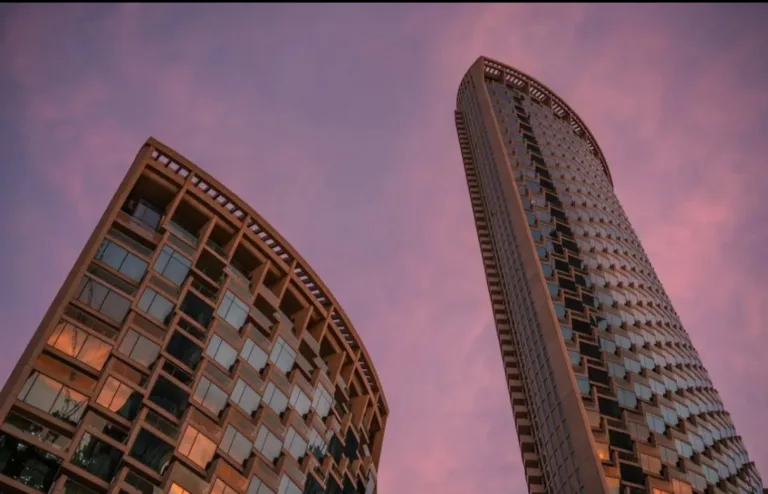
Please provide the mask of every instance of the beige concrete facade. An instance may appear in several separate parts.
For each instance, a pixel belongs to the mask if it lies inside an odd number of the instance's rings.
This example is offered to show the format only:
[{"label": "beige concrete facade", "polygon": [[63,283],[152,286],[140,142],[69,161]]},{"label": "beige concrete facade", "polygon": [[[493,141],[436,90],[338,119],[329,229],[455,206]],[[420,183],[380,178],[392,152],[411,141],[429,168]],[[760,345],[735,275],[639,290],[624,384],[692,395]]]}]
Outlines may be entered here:
[{"label": "beige concrete facade", "polygon": [[618,493],[625,494],[762,493],[761,480],[690,341],[616,197],[607,163],[594,137],[572,109],[543,84],[513,68],[481,57],[462,79],[457,98],[456,124],[529,491],[533,493]]},{"label": "beige concrete facade", "polygon": [[197,166],[151,137],[142,147],[1,393],[0,406],[0,493],[125,494],[373,494],[388,410],[376,371],[357,333],[327,288],[295,250],[251,208]]}]

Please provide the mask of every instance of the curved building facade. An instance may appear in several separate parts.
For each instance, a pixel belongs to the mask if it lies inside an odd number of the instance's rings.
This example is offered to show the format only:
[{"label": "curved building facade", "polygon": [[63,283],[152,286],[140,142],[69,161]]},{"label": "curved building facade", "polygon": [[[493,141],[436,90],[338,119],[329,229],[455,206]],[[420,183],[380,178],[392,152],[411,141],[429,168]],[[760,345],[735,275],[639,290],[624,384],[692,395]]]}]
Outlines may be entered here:
[{"label": "curved building facade", "polygon": [[623,494],[762,493],[762,481],[714,387],[615,194],[608,166],[599,146],[579,117],[547,87],[517,70],[481,57],[462,79],[457,99],[456,124],[528,486],[531,493],[619,493]]},{"label": "curved building facade", "polygon": [[1,493],[133,494],[373,494],[388,408],[370,357],[340,306],[306,262],[255,212],[210,176],[165,145],[151,138],[143,146],[3,390],[0,412],[0,483]]}]

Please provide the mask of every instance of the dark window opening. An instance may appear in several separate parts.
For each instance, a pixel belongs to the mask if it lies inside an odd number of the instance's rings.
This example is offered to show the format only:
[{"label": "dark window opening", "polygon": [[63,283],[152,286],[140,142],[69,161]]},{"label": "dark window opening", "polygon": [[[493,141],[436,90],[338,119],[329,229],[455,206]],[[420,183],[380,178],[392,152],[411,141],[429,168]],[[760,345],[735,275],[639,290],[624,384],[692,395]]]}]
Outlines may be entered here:
[{"label": "dark window opening", "polygon": [[72,458],[72,463],[82,468],[89,473],[107,482],[111,482],[117,471],[123,454],[117,449],[95,438],[91,434],[85,433],[75,453]]},{"label": "dark window opening", "polygon": [[60,467],[61,459],[14,437],[0,433],[0,472],[18,482],[41,492],[49,492]]},{"label": "dark window opening", "polygon": [[195,344],[188,338],[178,332],[174,332],[166,348],[166,352],[181,362],[188,366],[191,370],[196,370],[201,360],[202,352],[202,348]]},{"label": "dark window opening", "polygon": [[190,395],[169,380],[162,376],[159,376],[150,394],[149,398],[151,401],[167,411],[176,418],[180,418],[188,405]]},{"label": "dark window opening", "polygon": [[130,451],[130,456],[162,475],[168,464],[173,453],[173,447],[149,432],[145,429],[141,429]]},{"label": "dark window opening", "polygon": [[213,315],[214,309],[194,294],[188,292],[180,305],[180,310],[198,324],[203,327],[207,327]]}]

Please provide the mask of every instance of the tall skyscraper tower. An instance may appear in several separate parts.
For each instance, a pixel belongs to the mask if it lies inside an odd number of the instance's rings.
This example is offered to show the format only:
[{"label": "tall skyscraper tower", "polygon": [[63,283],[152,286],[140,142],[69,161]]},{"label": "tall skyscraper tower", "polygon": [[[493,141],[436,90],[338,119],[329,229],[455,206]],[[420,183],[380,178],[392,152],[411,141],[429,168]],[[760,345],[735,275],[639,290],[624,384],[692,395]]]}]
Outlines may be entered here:
[{"label": "tall skyscraper tower", "polygon": [[338,303],[300,255],[251,208],[198,167],[152,138],[142,147],[0,395],[0,493],[119,494],[373,494],[388,409],[371,359]]},{"label": "tall skyscraper tower", "polygon": [[517,70],[482,57],[469,70],[459,86],[455,119],[527,481],[530,493],[569,494],[619,493],[623,494],[762,493],[762,483],[689,338],[616,197],[607,163],[594,137],[572,109],[543,84]]}]

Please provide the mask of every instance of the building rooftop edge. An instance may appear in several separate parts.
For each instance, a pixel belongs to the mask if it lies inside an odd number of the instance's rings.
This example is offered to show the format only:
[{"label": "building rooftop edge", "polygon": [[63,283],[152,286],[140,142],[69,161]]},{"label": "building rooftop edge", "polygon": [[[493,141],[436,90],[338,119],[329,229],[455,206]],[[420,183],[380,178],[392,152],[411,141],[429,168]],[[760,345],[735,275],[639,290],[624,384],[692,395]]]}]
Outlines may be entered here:
[{"label": "building rooftop edge", "polygon": [[[524,72],[485,56],[481,56],[469,67],[462,80],[470,77],[473,69],[479,66],[486,72],[491,71],[497,71],[504,74],[505,82],[513,86],[512,80],[522,80],[527,86],[528,91],[531,96],[542,102],[549,98],[548,102],[553,112],[557,112],[556,108],[566,112],[571,118],[571,124],[576,133],[578,127],[584,132],[587,142],[595,148],[595,155],[602,165],[609,182],[613,187],[613,180],[605,157],[595,137],[580,117],[566,102],[547,86]],[[457,93],[457,110],[459,106]],[[516,89],[522,89],[518,85]]]},{"label": "building rooftop edge", "polygon": [[[378,388],[378,396],[385,407],[385,411],[388,415],[389,409],[381,381],[371,358],[360,336],[352,324],[349,318],[334,295],[311,266],[285,238],[267,221],[245,201],[214,178],[199,166],[153,136],[149,136],[143,145],[155,148],[171,157],[196,175],[202,180],[236,203],[249,216],[255,219],[261,228],[265,230],[281,247],[287,251],[301,269],[310,276],[312,281],[319,286],[322,292],[331,302],[331,306],[338,314],[349,330],[355,342],[360,348],[362,357],[372,377]],[[318,299],[318,304],[323,305]]]}]

